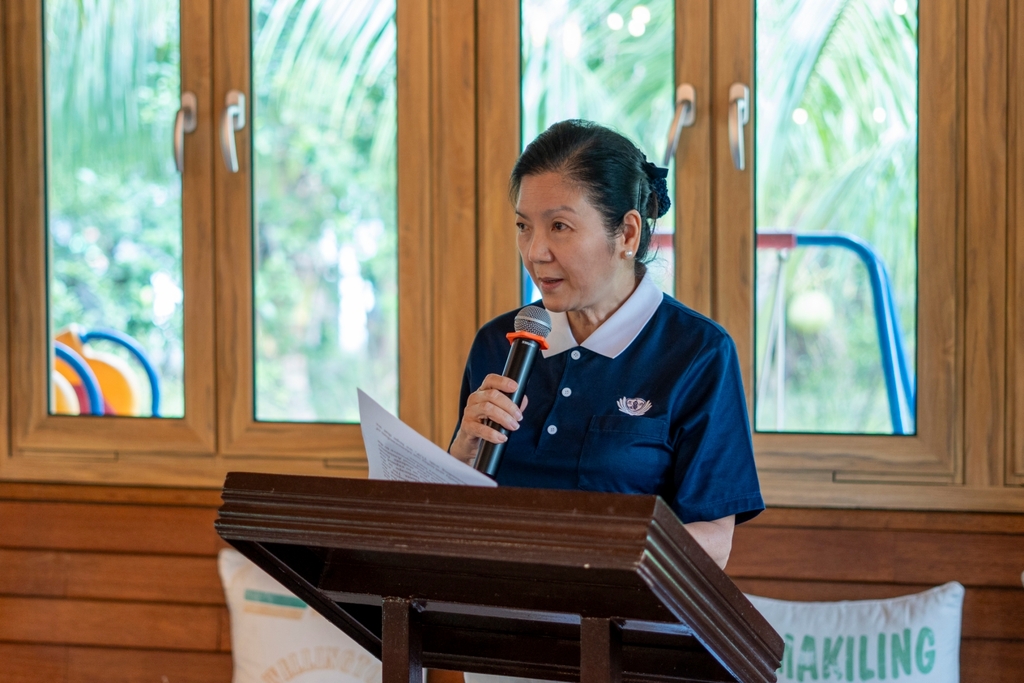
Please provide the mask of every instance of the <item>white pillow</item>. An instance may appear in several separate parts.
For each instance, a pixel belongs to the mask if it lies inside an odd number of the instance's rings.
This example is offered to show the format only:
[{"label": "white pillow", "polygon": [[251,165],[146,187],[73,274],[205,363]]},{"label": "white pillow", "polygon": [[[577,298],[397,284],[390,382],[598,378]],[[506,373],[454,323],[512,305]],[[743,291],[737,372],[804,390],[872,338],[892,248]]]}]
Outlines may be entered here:
[{"label": "white pillow", "polygon": [[219,555],[219,572],[225,592],[231,623],[231,639],[234,668],[233,683],[376,683],[381,682],[381,665],[378,660],[238,552],[232,549],[222,549]]},{"label": "white pillow", "polygon": [[828,602],[792,602],[747,595],[753,604],[785,639],[786,650],[778,676],[778,681],[904,681],[908,683],[957,683],[959,679],[959,655],[964,587],[955,581],[921,593],[883,600]]}]

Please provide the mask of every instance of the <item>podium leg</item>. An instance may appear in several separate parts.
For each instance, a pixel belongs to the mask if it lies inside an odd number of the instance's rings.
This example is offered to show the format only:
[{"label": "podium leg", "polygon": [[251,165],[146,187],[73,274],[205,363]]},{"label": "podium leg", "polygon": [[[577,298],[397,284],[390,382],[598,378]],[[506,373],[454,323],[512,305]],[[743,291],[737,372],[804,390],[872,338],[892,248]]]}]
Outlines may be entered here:
[{"label": "podium leg", "polygon": [[592,618],[583,617],[581,621],[581,631],[580,636],[581,658],[580,674],[581,683],[621,683],[621,630],[616,622],[610,619]]},{"label": "podium leg", "polygon": [[398,598],[384,598],[383,603],[382,636],[382,683],[423,683],[421,626],[418,612],[412,601]]}]

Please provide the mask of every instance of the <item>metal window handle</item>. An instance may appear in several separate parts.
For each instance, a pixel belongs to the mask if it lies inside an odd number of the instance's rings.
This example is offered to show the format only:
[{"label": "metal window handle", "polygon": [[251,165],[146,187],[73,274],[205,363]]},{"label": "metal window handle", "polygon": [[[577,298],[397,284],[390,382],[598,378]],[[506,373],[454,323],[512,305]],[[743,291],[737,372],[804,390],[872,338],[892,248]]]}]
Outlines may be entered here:
[{"label": "metal window handle", "polygon": [[239,168],[235,138],[235,132],[243,129],[245,125],[245,95],[237,90],[230,90],[226,97],[225,108],[222,115],[220,125],[220,138],[222,155],[227,169],[232,173],[238,172]]},{"label": "metal window handle", "polygon": [[749,123],[750,113],[750,88],[742,83],[734,83],[729,90],[729,139],[732,156],[735,167],[741,171],[745,170],[744,127]]},{"label": "metal window handle", "polygon": [[678,86],[676,93],[676,101],[675,114],[669,130],[667,145],[662,166],[668,167],[671,159],[675,156],[683,128],[693,126],[696,118],[696,92],[693,85],[685,83]]},{"label": "metal window handle", "polygon": [[184,138],[185,134],[194,132],[197,127],[197,97],[193,92],[188,91],[181,93],[181,105],[176,114],[173,137],[173,149],[176,166],[179,173],[184,173]]}]

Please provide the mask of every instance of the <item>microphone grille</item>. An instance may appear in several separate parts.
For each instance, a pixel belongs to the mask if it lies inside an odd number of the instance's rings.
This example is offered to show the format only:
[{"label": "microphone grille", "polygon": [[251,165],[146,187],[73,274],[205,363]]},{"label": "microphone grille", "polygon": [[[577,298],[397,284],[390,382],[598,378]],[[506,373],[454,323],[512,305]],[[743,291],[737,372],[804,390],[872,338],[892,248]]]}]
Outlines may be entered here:
[{"label": "microphone grille", "polygon": [[544,338],[546,338],[551,331],[552,325],[550,315],[545,309],[533,305],[527,306],[520,310],[516,316],[514,323],[515,332],[524,332]]}]

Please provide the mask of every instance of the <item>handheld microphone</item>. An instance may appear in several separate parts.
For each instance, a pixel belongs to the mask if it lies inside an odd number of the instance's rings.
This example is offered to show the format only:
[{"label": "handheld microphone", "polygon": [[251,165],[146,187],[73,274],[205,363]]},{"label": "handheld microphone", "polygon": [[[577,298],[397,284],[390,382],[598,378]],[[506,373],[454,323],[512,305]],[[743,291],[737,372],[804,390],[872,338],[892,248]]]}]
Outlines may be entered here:
[{"label": "handheld microphone", "polygon": [[[551,319],[547,311],[537,306],[527,306],[520,310],[514,321],[515,332],[508,334],[507,337],[511,343],[511,349],[502,375],[517,381],[517,388],[512,394],[505,394],[519,407],[525,392],[525,387],[539,349],[548,349],[546,338],[551,330]],[[497,444],[481,440],[474,467],[493,479],[497,472],[507,442]],[[509,430],[487,419],[486,424],[508,437]]]}]

